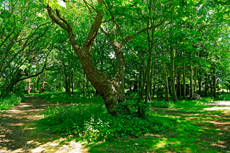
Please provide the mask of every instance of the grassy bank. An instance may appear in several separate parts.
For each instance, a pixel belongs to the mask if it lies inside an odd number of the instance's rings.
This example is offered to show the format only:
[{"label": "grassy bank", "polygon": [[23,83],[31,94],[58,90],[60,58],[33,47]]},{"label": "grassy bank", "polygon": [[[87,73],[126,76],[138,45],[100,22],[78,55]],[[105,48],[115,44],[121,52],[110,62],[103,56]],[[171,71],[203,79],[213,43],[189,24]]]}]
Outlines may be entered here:
[{"label": "grassy bank", "polygon": [[9,94],[0,98],[0,110],[7,110],[17,105],[26,99],[25,98],[23,95],[19,95],[12,93]]}]

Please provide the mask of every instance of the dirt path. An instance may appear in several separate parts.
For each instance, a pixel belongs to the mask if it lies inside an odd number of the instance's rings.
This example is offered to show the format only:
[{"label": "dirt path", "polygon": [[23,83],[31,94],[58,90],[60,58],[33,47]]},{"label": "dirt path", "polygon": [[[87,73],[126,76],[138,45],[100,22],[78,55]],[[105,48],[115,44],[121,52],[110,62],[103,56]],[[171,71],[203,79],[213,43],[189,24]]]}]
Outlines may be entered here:
[{"label": "dirt path", "polygon": [[[54,134],[53,135],[47,132],[42,132],[36,129],[35,121],[42,118],[41,112],[48,107],[56,107],[58,104],[51,103],[48,102],[37,97],[27,97],[26,101],[11,109],[0,112],[0,153],[61,153],[82,153],[89,152],[83,148],[81,144],[74,141],[75,140],[71,141],[66,144],[62,142],[67,142],[60,135]],[[173,110],[153,110],[156,112],[177,117],[184,120],[194,120],[194,122],[197,122],[197,126],[204,128],[206,132],[199,137],[206,140],[209,147],[217,148],[226,152],[230,151],[230,119],[229,113],[220,116],[218,115],[210,115],[194,112],[184,112]],[[209,103],[215,106],[210,107],[206,110],[214,110],[223,109],[230,110],[230,102],[225,101],[221,102]],[[209,137],[210,134],[207,128],[214,129],[218,131],[215,137],[218,138],[218,142]],[[66,104],[59,104],[60,105],[68,105]]]},{"label": "dirt path", "polygon": [[65,140],[58,134],[53,135],[46,132],[42,132],[35,129],[35,121],[42,117],[41,112],[49,106],[51,107],[55,107],[59,104],[50,103],[37,97],[27,97],[26,101],[13,108],[9,110],[5,110],[0,112],[0,153],[37,153],[64,152],[76,153],[85,152],[81,144],[73,141],[69,142],[71,145],[58,145]]}]

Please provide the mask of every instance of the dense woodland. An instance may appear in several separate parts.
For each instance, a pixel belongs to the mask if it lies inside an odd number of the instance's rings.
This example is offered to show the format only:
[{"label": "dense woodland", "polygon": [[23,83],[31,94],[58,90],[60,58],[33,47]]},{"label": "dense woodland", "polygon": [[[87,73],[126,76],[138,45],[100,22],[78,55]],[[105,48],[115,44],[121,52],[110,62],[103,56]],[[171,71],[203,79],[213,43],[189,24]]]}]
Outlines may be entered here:
[{"label": "dense woodland", "polygon": [[[121,142],[99,144],[99,148],[105,149],[105,152],[133,152],[137,147],[137,152],[159,152],[226,152],[230,151],[229,120],[229,112],[220,111],[210,112],[208,104],[216,100],[230,100],[229,92],[230,88],[230,4],[229,0],[0,0],[0,110],[8,109],[20,103],[24,96],[38,96],[36,97],[27,97],[26,104],[35,106],[44,103],[48,109],[44,113],[44,118],[39,121],[37,126],[42,126],[44,131],[58,134],[76,136],[90,142],[94,140],[99,141],[131,138],[132,144],[129,140]],[[48,134],[41,134],[42,142],[39,137],[31,139],[42,144],[51,141],[52,136]],[[14,118],[12,117],[6,118],[6,113],[1,119],[0,133],[9,127],[4,124]],[[41,99],[53,102],[61,103],[67,107],[49,108],[47,103]],[[0,148],[5,145],[16,150],[23,146],[4,143],[0,140]],[[13,128],[13,133],[23,133],[20,128]],[[26,135],[33,137],[37,132],[27,131]],[[118,146],[118,148],[107,150],[110,145]],[[25,127],[33,129],[34,123]],[[21,140],[14,139],[15,143],[22,141],[25,137]],[[28,107],[18,107],[22,111]],[[150,133],[152,137],[143,137]],[[212,116],[219,116],[218,121]],[[69,106],[65,104],[77,104]],[[143,143],[144,148],[139,144]],[[30,138],[25,138],[27,142]]]},{"label": "dense woodland", "polygon": [[[115,115],[117,114],[117,105],[126,101],[125,92],[129,97],[130,93],[135,93],[130,97],[136,97],[138,105],[145,104],[155,97],[165,97],[166,103],[171,96],[175,102],[179,99],[194,98],[199,97],[195,93],[205,96],[209,95],[216,97],[217,90],[230,88],[229,71],[229,60],[230,54],[229,37],[230,33],[229,22],[229,1],[197,0],[180,0],[176,1],[164,0],[159,1],[149,0],[105,1],[101,0],[89,1],[84,0],[80,1],[69,0],[63,1],[52,1],[2,0],[0,4],[1,39],[0,62],[0,82],[1,96],[11,92],[17,92],[30,93],[54,91],[65,91],[70,97],[76,88],[80,88],[84,92],[99,94],[103,99],[109,112]],[[144,113],[144,109],[138,107],[138,114]],[[129,108],[125,107],[124,111],[129,114]]]}]

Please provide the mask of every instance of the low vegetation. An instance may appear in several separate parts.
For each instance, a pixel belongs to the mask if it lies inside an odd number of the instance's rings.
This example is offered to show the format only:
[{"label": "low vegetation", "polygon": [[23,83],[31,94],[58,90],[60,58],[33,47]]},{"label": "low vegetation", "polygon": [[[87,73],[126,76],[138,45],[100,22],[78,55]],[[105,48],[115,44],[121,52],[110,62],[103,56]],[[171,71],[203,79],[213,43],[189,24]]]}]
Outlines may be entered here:
[{"label": "low vegetation", "polygon": [[[227,130],[223,130],[223,127],[219,127],[211,123],[215,120],[221,122],[225,121],[228,116],[224,110],[212,111],[207,109],[214,106],[206,105],[213,100],[209,97],[191,101],[181,100],[176,103],[172,101],[166,103],[163,101],[152,101],[148,103],[147,110],[147,114],[145,118],[139,118],[134,115],[126,115],[122,114],[116,118],[107,113],[106,109],[102,100],[96,97],[89,99],[74,96],[67,98],[65,94],[44,93],[37,95],[53,102],[64,103],[69,103],[69,106],[61,106],[54,108],[48,108],[44,113],[44,118],[38,121],[37,125],[41,130],[61,134],[70,138],[66,140],[67,145],[69,140],[77,139],[76,141],[86,142],[84,146],[89,148],[89,152],[133,152],[134,149],[138,152],[155,152],[166,152],[170,151],[183,152],[224,152],[229,149],[228,140]],[[224,93],[219,96],[228,101],[228,94]],[[218,132],[221,130],[226,133],[221,134]],[[133,100],[127,102],[132,105]],[[223,147],[220,147],[222,142]]]},{"label": "low vegetation", "polygon": [[7,110],[13,107],[26,99],[25,98],[23,95],[19,95],[12,93],[9,94],[4,96],[0,98],[0,110]]}]

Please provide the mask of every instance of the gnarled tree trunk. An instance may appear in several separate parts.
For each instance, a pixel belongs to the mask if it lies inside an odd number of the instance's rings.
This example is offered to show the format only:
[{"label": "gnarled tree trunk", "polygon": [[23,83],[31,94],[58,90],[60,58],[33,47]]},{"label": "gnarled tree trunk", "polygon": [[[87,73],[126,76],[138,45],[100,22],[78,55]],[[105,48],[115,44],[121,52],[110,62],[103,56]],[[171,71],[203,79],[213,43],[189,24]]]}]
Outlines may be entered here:
[{"label": "gnarled tree trunk", "polygon": [[[117,67],[116,72],[114,77],[110,77],[98,70],[93,62],[91,55],[92,46],[95,38],[100,27],[102,22],[103,14],[103,10],[97,10],[97,14],[86,39],[82,48],[79,47],[74,37],[73,31],[71,27],[66,20],[62,18],[56,9],[57,16],[54,15],[50,6],[48,4],[47,10],[50,17],[53,21],[61,27],[68,32],[69,38],[72,46],[79,58],[83,69],[88,79],[99,94],[100,94],[104,101],[108,112],[114,115],[118,115],[118,107],[117,107],[119,103],[125,103],[126,100],[124,92],[124,78],[125,66],[123,53],[121,49],[123,43],[118,43],[114,41],[110,36],[109,38],[110,42],[114,51],[116,55],[117,63]],[[128,107],[125,106],[123,110],[124,113],[130,113]],[[98,0],[98,4],[103,7],[103,0]]]}]

